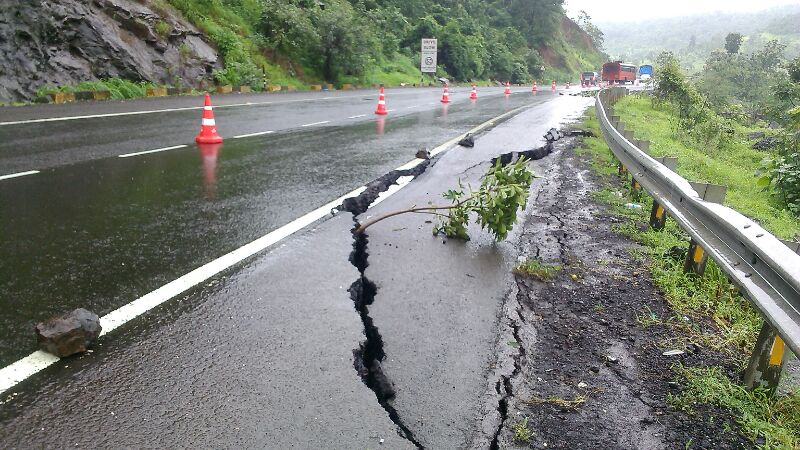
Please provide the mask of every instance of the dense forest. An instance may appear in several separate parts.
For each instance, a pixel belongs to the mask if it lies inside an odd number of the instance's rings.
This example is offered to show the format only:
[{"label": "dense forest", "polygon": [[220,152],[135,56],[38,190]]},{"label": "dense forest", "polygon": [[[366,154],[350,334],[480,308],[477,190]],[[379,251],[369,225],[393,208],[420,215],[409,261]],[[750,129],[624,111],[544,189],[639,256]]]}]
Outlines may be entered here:
[{"label": "dense forest", "polygon": [[701,70],[709,54],[714,50],[723,48],[726,35],[732,32],[743,34],[743,39],[741,49],[741,53],[752,53],[761,49],[769,41],[776,40],[785,46],[785,55],[791,58],[800,55],[800,4],[770,9],[754,13],[720,13],[692,16],[645,20],[634,22],[602,23],[597,24],[604,33],[606,50],[612,57],[638,64],[653,63],[660,51],[672,51],[679,59],[681,66],[691,73],[697,72]]},{"label": "dense forest", "polygon": [[[173,7],[204,32],[217,47],[224,61],[224,67],[213,74],[216,81],[223,84],[259,84],[264,76],[277,83],[290,84],[319,80],[335,83],[419,82],[419,45],[422,37],[438,39],[438,76],[464,81],[493,79],[521,83],[543,77],[576,77],[580,70],[600,67],[605,56],[594,47],[591,36],[564,14],[562,0],[203,0],[151,0],[154,7],[164,9]],[[592,26],[588,21],[581,26]]]}]

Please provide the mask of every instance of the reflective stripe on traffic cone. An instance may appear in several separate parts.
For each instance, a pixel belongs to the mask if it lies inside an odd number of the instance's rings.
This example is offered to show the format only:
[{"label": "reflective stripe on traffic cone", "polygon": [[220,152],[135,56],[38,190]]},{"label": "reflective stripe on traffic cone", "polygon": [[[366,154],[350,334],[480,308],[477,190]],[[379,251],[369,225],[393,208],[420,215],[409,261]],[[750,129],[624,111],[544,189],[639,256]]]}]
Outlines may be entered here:
[{"label": "reflective stripe on traffic cone", "polygon": [[478,97],[477,94],[476,84],[474,82],[472,85],[472,90],[469,98],[472,100],[477,100]]},{"label": "reflective stripe on traffic cone", "polygon": [[448,103],[450,102],[449,97],[449,92],[448,85],[446,84],[444,84],[442,96],[441,101],[441,103]]},{"label": "reflective stripe on traffic cone", "polygon": [[387,115],[388,113],[386,106],[385,100],[384,87],[380,87],[378,103],[377,107],[375,111],[375,114],[380,115]]},{"label": "reflective stripe on traffic cone", "polygon": [[510,95],[511,93],[510,87],[510,83],[507,81],[505,85],[504,95]]},{"label": "reflective stripe on traffic cone", "polygon": [[205,98],[200,132],[195,139],[198,144],[217,144],[223,141],[222,137],[218,135],[213,114],[213,111],[209,94],[205,93]]}]

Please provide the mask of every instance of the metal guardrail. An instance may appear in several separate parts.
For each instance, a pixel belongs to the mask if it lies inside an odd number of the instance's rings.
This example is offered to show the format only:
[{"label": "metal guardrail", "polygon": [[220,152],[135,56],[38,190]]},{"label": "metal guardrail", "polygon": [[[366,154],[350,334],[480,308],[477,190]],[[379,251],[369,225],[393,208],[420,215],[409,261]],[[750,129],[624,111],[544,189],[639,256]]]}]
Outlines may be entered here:
[{"label": "metal guardrail", "polygon": [[749,387],[763,386],[773,390],[777,385],[787,357],[783,350],[784,340],[796,355],[800,355],[800,255],[752,220],[732,209],[703,199],[688,181],[677,174],[636,146],[630,132],[620,132],[617,128],[625,128],[609,116],[609,110],[616,101],[628,93],[626,88],[612,88],[599,92],[595,102],[600,128],[610,148],[622,165],[654,200],[653,218],[666,212],[691,236],[690,251],[687,260],[687,268],[693,263],[698,265],[706,252],[730,279],[763,315],[766,320],[744,378]]}]

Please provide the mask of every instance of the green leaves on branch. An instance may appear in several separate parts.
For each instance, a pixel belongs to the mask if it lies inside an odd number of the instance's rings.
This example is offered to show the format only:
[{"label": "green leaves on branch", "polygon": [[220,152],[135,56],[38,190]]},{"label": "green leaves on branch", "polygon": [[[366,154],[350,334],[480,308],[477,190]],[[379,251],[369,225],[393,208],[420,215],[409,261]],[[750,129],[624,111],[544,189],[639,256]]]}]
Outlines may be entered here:
[{"label": "green leaves on branch", "polygon": [[[521,156],[515,163],[503,166],[498,159],[495,165],[491,167],[483,178],[480,187],[475,191],[459,182],[459,189],[451,189],[442,194],[444,198],[451,201],[452,205],[440,206],[414,207],[389,213],[366,222],[357,229],[355,233],[361,233],[370,226],[387,218],[406,213],[434,214],[439,218],[439,222],[433,229],[434,234],[442,233],[449,237],[469,240],[467,227],[472,216],[476,216],[476,222],[484,229],[488,229],[497,241],[504,240],[515,224],[518,209],[525,208],[534,174],[526,167],[527,159]],[[439,212],[447,210],[447,214]]]},{"label": "green leaves on branch", "polygon": [[488,229],[494,236],[497,241],[504,240],[516,221],[518,209],[525,207],[533,177],[533,173],[527,169],[525,158],[520,158],[517,162],[505,166],[501,165],[499,159],[488,171],[482,181],[480,188],[476,192],[470,191],[465,195],[462,185],[459,191],[451,190],[442,195],[453,202],[454,206],[446,217],[441,219],[440,224],[434,228],[434,234],[442,233],[450,237],[469,239],[466,229],[471,213],[477,215],[476,222],[484,229]]}]

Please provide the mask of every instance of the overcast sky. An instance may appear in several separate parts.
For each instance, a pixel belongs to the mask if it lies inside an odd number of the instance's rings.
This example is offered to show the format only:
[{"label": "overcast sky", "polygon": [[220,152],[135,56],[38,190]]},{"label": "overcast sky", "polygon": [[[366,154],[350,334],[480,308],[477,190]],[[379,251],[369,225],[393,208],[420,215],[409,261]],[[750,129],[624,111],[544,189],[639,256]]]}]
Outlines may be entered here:
[{"label": "overcast sky", "polygon": [[674,0],[663,2],[627,2],[616,4],[612,2],[593,0],[565,0],[568,17],[576,18],[580,10],[585,10],[594,22],[633,21],[652,18],[682,16],[719,11],[734,12],[742,12],[755,11],[783,5],[795,5],[800,4],[800,0]]}]

